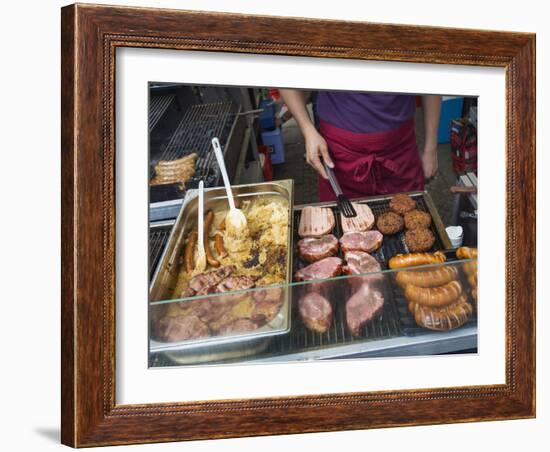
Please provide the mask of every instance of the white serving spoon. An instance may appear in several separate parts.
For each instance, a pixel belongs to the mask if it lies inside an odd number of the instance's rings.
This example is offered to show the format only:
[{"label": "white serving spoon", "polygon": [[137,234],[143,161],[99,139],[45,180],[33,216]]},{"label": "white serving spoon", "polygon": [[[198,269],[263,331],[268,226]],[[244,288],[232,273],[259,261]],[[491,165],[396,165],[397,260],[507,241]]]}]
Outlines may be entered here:
[{"label": "white serving spoon", "polygon": [[233,236],[238,236],[247,228],[247,221],[243,212],[235,207],[232,191],[227,173],[221,148],[218,138],[212,138],[212,144],[219,167],[222,175],[227,195],[229,206],[229,211],[225,218],[226,231]]},{"label": "white serving spoon", "polygon": [[206,255],[204,245],[204,184],[202,180],[199,183],[198,191],[199,189],[198,198],[198,250],[195,268],[195,270],[199,272],[203,272],[206,268]]}]

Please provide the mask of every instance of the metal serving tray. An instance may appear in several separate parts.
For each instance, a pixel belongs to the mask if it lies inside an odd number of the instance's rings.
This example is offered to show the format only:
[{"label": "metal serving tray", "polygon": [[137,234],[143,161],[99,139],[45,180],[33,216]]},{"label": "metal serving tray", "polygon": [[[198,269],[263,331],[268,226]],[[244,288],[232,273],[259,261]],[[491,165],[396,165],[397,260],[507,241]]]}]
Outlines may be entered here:
[{"label": "metal serving tray", "polygon": [[[204,361],[206,357],[197,356],[203,354],[213,357],[205,360],[222,359],[226,355],[234,356],[240,353],[246,354],[250,352],[249,348],[258,349],[263,341],[274,335],[283,334],[289,331],[291,322],[290,308],[291,288],[287,285],[292,282],[293,204],[293,180],[284,180],[271,182],[233,186],[233,194],[238,202],[264,196],[280,196],[288,202],[289,214],[289,221],[287,238],[286,279],[283,288],[283,304],[277,316],[265,325],[255,330],[227,336],[218,336],[174,342],[160,342],[149,336],[150,352],[154,353],[167,351],[176,352],[185,352],[193,363]],[[153,315],[159,315],[172,297],[180,269],[180,261],[186,237],[191,230],[196,227],[198,205],[197,190],[189,190],[185,198],[150,286],[149,302],[167,302],[165,303],[154,303],[154,309],[157,313],[149,312],[149,325],[153,320]],[[216,187],[205,190],[204,198],[205,210],[225,211],[229,208],[224,187]],[[204,298],[199,296],[182,300],[182,302]],[[269,290],[269,286],[250,290]],[[188,363],[187,359],[182,355],[183,362]]]}]

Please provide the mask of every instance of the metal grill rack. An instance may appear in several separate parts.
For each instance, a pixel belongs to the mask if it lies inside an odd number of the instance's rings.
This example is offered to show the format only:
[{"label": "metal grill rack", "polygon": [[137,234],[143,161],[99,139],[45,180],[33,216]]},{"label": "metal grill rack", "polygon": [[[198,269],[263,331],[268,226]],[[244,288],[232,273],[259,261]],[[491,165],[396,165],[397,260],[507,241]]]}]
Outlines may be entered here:
[{"label": "metal grill rack", "polygon": [[216,186],[219,176],[219,171],[215,163],[215,158],[211,149],[211,141],[212,137],[218,137],[224,151],[230,138],[235,118],[238,112],[238,108],[233,102],[222,102],[193,105],[185,113],[173,134],[169,139],[157,161],[151,161],[150,177],[154,176],[154,166],[158,160],[174,160],[194,152],[198,153],[195,176],[185,184],[192,189],[200,179],[205,180],[205,186]]},{"label": "metal grill rack", "polygon": [[165,95],[156,95],[150,97],[149,110],[149,132],[151,132],[156,126],[159,121],[175,98],[175,95],[171,94]]},{"label": "metal grill rack", "polygon": [[168,241],[173,224],[173,220],[167,223],[151,224],[149,230],[149,279],[151,281],[158,264],[162,255],[162,253]]}]

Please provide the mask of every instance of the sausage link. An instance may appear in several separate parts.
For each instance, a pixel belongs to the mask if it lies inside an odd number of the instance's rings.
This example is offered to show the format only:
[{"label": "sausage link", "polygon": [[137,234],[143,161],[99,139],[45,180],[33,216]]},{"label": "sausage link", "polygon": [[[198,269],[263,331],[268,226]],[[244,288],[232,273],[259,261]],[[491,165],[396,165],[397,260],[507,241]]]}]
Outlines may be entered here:
[{"label": "sausage link", "polygon": [[457,269],[453,266],[443,266],[438,268],[420,271],[403,270],[398,272],[396,276],[396,282],[402,287],[406,287],[408,284],[420,287],[434,287],[443,285],[453,280],[457,279],[458,273]]},{"label": "sausage link", "polygon": [[442,307],[452,303],[462,294],[462,286],[458,281],[454,280],[442,286],[427,288],[419,287],[412,285],[407,285],[405,289],[405,296],[408,301],[427,306],[434,307]]},{"label": "sausage link", "polygon": [[225,249],[224,245],[223,236],[223,231],[225,228],[225,217],[220,224],[218,229],[215,233],[215,246],[218,257],[221,258],[226,257],[228,253]]},{"label": "sausage link", "polygon": [[465,323],[473,312],[473,308],[471,304],[467,302],[466,294],[462,294],[454,303],[443,308],[431,308],[414,303],[409,303],[409,309],[413,315],[417,324],[428,329],[440,331],[446,331],[460,327]]},{"label": "sausage link", "polygon": [[461,247],[456,250],[456,257],[459,259],[466,259],[477,258],[477,248],[469,247]]},{"label": "sausage link", "polygon": [[438,251],[434,253],[419,253],[399,254],[391,258],[388,263],[390,269],[394,269],[422,265],[442,263],[446,260],[445,256],[442,252]]},{"label": "sausage link", "polygon": [[188,236],[187,242],[184,253],[184,259],[186,271],[191,274],[194,269],[194,254],[195,248],[198,238],[198,232],[194,229]]},{"label": "sausage link", "polygon": [[214,218],[214,213],[210,210],[205,214],[204,227],[204,247],[208,264],[213,267],[219,267],[220,263],[213,255],[210,247],[209,240],[209,233],[210,227]]}]

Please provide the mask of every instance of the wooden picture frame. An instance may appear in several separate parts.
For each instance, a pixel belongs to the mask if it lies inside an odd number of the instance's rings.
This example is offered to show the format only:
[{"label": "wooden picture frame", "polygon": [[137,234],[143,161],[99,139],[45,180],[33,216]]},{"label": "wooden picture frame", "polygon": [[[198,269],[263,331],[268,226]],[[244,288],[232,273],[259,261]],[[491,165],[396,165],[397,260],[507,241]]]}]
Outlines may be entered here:
[{"label": "wooden picture frame", "polygon": [[[535,38],[534,34],[350,22],[87,5],[76,5],[62,8],[62,413],[62,443],[75,447],[188,440],[492,420],[535,417]],[[506,69],[506,383],[499,385],[335,394],[309,396],[120,406],[115,404],[115,143],[114,124],[115,50],[119,47],[136,47],[373,60],[500,67]]]}]

